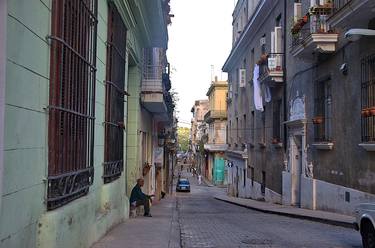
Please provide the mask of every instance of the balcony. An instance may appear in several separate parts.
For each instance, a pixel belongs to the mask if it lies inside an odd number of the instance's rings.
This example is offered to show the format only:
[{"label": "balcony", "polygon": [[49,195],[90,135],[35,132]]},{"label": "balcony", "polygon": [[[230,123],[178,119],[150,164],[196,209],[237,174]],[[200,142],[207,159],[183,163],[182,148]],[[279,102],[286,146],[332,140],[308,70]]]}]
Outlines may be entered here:
[{"label": "balcony", "polygon": [[310,6],[309,13],[304,16],[296,21],[293,26],[291,32],[293,36],[291,51],[292,55],[298,57],[308,59],[312,59],[314,53],[332,53],[336,51],[336,44],[337,44],[339,35],[327,24],[327,18],[333,11],[333,4],[328,4],[323,6],[319,5],[311,7]]},{"label": "balcony", "polygon": [[204,120],[206,123],[210,123],[217,119],[225,120],[227,117],[227,111],[225,110],[211,110],[207,112],[204,117]]},{"label": "balcony", "polygon": [[284,54],[282,53],[272,53],[268,55],[268,57],[263,64],[260,65],[260,71],[259,82],[264,83],[269,86],[272,87],[281,86],[284,81],[284,77],[283,64]]},{"label": "balcony", "polygon": [[168,120],[170,117],[170,112],[171,106],[172,101],[170,95],[168,95],[168,90],[171,88],[169,76],[169,72],[166,60],[165,51],[163,48],[149,48],[144,50],[142,78],[141,91],[141,100],[142,104],[146,109],[152,113],[157,114],[158,118],[162,120]]}]

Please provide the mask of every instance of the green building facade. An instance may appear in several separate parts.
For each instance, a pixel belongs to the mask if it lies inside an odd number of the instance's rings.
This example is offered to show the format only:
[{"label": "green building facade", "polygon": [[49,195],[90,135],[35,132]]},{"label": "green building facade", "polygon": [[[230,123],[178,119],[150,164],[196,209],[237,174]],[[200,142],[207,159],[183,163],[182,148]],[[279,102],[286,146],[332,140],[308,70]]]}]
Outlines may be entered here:
[{"label": "green building facade", "polygon": [[[129,217],[129,206],[127,194],[128,187],[133,184],[138,175],[134,171],[138,169],[132,160],[139,151],[134,145],[137,130],[140,123],[139,106],[133,103],[139,100],[141,76],[142,49],[153,45],[155,31],[160,34],[158,39],[166,43],[167,39],[166,26],[155,26],[155,23],[165,23],[164,1],[128,0],[97,0],[97,19],[96,52],[95,111],[92,160],[93,173],[90,177],[91,182],[87,193],[52,210],[47,209],[47,201],[50,185],[49,172],[49,138],[51,70],[51,38],[53,5],[57,2],[74,3],[70,0],[0,0],[0,7],[5,7],[6,11],[0,11],[0,20],[6,20],[6,60],[4,65],[0,57],[0,68],[5,68],[5,91],[0,96],[5,94],[5,103],[0,109],[5,109],[4,128],[4,139],[0,136],[0,147],[4,146],[0,158],[0,165],[2,192],[0,211],[0,247],[8,248],[17,247],[88,247],[105,234],[109,229]],[[106,94],[108,34],[108,15],[110,2],[116,8],[127,30],[126,35],[125,78],[124,90],[131,94],[124,97],[124,110],[123,171],[111,183],[103,183],[103,164],[105,159],[106,111]],[[149,14],[150,9],[157,10],[154,15]],[[0,91],[3,83],[0,76]],[[2,160],[5,165],[1,172]],[[0,36],[3,30],[0,26]],[[2,43],[0,38],[0,53]]]}]

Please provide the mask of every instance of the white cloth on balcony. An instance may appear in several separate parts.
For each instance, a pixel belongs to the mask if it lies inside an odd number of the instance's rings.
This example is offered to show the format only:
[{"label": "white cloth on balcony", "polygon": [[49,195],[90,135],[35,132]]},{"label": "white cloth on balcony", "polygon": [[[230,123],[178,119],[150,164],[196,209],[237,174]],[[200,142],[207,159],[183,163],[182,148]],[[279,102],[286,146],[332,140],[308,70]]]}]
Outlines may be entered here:
[{"label": "white cloth on balcony", "polygon": [[254,86],[253,85],[254,91],[254,101],[255,109],[263,112],[264,111],[263,104],[262,92],[261,91],[259,79],[259,65],[256,64],[254,68],[253,76],[253,80]]},{"label": "white cloth on balcony", "polygon": [[271,91],[269,86],[265,85],[264,88],[265,86],[264,93],[265,100],[267,103],[271,102],[272,97],[271,96]]}]

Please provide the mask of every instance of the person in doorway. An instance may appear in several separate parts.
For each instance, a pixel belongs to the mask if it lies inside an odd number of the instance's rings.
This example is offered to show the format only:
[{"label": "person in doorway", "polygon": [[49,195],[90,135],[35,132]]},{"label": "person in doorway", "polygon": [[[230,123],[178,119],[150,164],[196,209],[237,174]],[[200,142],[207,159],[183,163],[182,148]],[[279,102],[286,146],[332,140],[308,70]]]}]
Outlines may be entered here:
[{"label": "person in doorway", "polygon": [[144,216],[148,217],[152,217],[152,215],[150,213],[150,203],[152,195],[148,195],[143,193],[141,187],[143,187],[144,183],[144,179],[140,178],[138,180],[137,178],[137,183],[133,188],[131,192],[130,201],[130,203],[133,207],[144,206]]}]

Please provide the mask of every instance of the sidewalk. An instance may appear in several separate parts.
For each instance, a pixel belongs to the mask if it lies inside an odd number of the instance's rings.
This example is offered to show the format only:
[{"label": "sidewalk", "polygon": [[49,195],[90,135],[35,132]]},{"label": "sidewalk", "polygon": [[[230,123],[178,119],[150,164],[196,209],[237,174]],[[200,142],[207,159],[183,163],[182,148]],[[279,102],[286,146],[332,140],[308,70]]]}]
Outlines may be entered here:
[{"label": "sidewalk", "polygon": [[266,213],[282,215],[290,217],[310,220],[344,227],[349,228],[353,228],[354,217],[340,214],[323,211],[298,208],[290,206],[275,204],[248,199],[232,197],[228,196],[218,195],[214,198],[219,200],[236,205],[259,211]]},{"label": "sidewalk", "polygon": [[151,213],[153,217],[147,217],[139,216],[127,220],[113,229],[99,241],[90,248],[133,248],[137,247],[160,248],[180,248],[180,239],[179,226],[176,205],[176,197],[168,195],[166,199],[161,200],[159,203],[151,208]]}]

